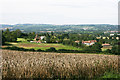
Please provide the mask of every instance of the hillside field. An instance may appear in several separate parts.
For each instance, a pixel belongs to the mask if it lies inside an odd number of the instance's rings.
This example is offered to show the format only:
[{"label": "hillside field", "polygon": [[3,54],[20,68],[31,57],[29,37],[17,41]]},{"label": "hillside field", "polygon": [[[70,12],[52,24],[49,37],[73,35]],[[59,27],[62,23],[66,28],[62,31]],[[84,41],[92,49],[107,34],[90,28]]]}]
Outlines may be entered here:
[{"label": "hillside field", "polygon": [[5,45],[6,47],[9,46],[15,46],[24,48],[28,49],[32,49],[39,50],[37,49],[45,50],[51,48],[49,47],[53,47],[57,49],[55,50],[61,49],[74,50],[82,50],[82,48],[72,47],[74,46],[69,46],[61,44],[53,43],[32,43],[27,41],[26,39],[22,38],[18,38],[17,41],[19,42],[8,42],[6,43],[10,45]]}]

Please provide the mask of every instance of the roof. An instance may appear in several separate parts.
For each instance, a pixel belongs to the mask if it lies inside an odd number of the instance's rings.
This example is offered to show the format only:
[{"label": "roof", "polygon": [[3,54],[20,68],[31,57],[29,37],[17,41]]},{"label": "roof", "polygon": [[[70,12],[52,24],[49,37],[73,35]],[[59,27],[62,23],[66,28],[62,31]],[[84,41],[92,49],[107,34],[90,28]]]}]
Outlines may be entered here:
[{"label": "roof", "polygon": [[82,41],[82,43],[87,43],[98,42],[95,40],[91,40],[87,41]]},{"label": "roof", "polygon": [[110,46],[110,44],[102,44],[102,46]]},{"label": "roof", "polygon": [[81,41],[75,41],[75,43],[79,43]]},{"label": "roof", "polygon": [[46,36],[38,36],[38,34],[36,34],[35,38],[38,39],[44,38]]}]

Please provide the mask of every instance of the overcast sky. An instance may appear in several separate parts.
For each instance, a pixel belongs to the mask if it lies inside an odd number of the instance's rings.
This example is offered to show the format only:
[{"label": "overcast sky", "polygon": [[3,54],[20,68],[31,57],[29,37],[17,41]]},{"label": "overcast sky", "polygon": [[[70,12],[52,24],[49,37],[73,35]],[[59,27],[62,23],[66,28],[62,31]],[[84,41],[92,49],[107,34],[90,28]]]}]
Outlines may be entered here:
[{"label": "overcast sky", "polygon": [[0,0],[0,23],[11,24],[20,24],[27,23],[44,24],[117,24],[118,22],[118,1],[120,0]]}]

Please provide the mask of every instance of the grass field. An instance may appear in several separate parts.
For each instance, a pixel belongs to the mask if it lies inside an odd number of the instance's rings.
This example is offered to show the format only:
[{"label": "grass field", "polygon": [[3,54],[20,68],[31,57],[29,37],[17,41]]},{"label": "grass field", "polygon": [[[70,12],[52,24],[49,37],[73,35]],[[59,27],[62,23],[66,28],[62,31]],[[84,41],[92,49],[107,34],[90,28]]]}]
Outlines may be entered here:
[{"label": "grass field", "polygon": [[57,49],[55,50],[61,49],[74,50],[82,50],[82,48],[77,48],[72,46],[62,45],[64,44],[60,44],[50,43],[52,44],[48,43],[33,43],[29,42],[25,39],[21,38],[18,38],[17,41],[20,41],[15,43],[16,42],[10,42],[7,44],[11,44],[13,46],[22,47],[27,49],[31,49],[32,48],[36,50],[40,49],[43,50],[50,49],[48,48],[53,47]]}]

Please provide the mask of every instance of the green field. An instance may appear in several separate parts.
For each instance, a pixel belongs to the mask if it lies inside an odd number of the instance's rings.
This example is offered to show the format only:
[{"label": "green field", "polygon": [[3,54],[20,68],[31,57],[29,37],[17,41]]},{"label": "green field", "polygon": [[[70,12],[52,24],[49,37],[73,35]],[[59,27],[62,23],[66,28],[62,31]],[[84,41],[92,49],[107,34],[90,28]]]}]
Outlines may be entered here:
[{"label": "green field", "polygon": [[56,44],[58,43],[54,44],[56,43],[34,43],[28,42],[26,39],[20,38],[17,39],[18,42],[10,42],[7,44],[11,44],[13,46],[22,47],[27,49],[31,49],[32,48],[36,50],[40,49],[43,50],[50,49],[48,48],[53,47],[57,49],[55,50],[61,49],[74,50],[82,50],[82,48],[72,47],[74,46],[69,46],[61,44]]}]

